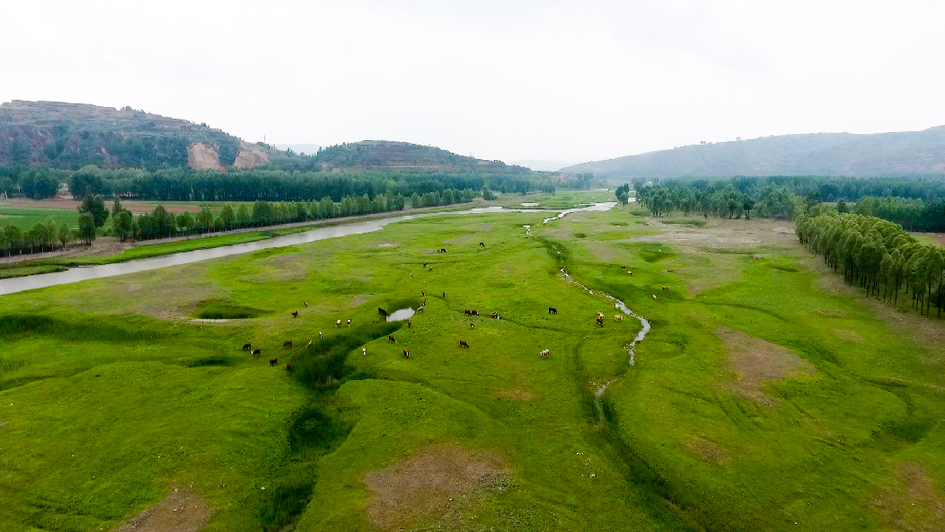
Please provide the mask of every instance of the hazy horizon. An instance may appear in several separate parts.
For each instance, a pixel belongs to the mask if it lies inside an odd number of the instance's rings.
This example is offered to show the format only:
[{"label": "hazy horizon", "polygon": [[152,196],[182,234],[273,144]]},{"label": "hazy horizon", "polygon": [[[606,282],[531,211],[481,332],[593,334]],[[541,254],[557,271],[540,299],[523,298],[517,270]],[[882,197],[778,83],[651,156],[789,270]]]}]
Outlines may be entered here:
[{"label": "hazy horizon", "polygon": [[5,55],[5,82],[0,89],[0,100],[52,100],[134,108],[211,125],[250,141],[329,145],[370,139],[395,140],[435,146],[463,155],[507,161],[587,162],[687,145],[788,134],[914,131],[945,124],[945,76],[940,67],[945,35],[936,28],[945,13],[945,5],[934,2],[766,2],[669,0],[652,4],[627,6],[619,2],[491,2],[447,5],[420,0],[389,3],[366,0],[342,4],[277,2],[261,6],[250,2],[128,4],[120,2],[17,4],[6,7],[11,25],[0,36]]}]

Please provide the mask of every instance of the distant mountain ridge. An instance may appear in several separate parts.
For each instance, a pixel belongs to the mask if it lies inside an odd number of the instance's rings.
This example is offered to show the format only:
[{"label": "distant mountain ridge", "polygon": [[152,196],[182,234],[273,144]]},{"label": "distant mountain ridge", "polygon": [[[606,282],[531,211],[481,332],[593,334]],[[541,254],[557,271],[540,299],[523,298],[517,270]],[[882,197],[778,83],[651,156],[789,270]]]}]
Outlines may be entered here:
[{"label": "distant mountain ridge", "polygon": [[220,171],[251,168],[268,162],[273,152],[259,145],[247,143],[218,129],[184,120],[170,118],[126,107],[121,110],[93,105],[58,102],[13,100],[0,105],[0,164],[46,164],[63,167],[77,167],[89,164],[117,167],[138,167],[189,166],[196,169],[212,169]]},{"label": "distant mountain ridge", "polygon": [[580,173],[591,172],[601,178],[621,178],[724,177],[740,175],[841,175],[859,177],[864,176],[945,174],[945,125],[920,131],[870,134],[825,133],[773,136],[754,139],[702,145],[694,145],[595,162],[589,162],[562,168],[562,172]]},{"label": "distant mountain ridge", "polygon": [[444,172],[460,171],[465,172],[485,172],[499,174],[527,174],[531,171],[527,168],[515,165],[508,165],[501,161],[488,161],[460,155],[435,147],[395,141],[373,140],[360,141],[322,148],[315,160],[321,170],[348,169],[398,170]]}]

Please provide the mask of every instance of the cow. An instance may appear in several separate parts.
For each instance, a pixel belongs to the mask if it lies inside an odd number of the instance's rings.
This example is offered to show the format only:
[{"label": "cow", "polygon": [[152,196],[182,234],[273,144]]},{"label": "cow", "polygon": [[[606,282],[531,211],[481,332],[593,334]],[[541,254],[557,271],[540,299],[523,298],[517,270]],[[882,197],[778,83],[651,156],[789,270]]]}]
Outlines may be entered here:
[{"label": "cow", "polygon": [[604,319],[603,316],[598,316],[596,320],[598,325],[599,324],[602,328],[603,326]]},{"label": "cow", "polygon": [[338,319],[335,324],[336,327],[341,327],[342,322],[340,321],[342,320]]},{"label": "cow", "polygon": [[662,291],[669,291],[669,287],[667,286],[663,286],[661,287]]},{"label": "cow", "polygon": [[623,320],[623,317],[620,315],[614,315],[614,320],[615,322],[619,322]]},{"label": "cow", "polygon": [[445,248],[441,248],[440,251],[442,253],[447,253],[447,250]]},{"label": "cow", "polygon": [[362,348],[362,355],[365,355],[365,357],[367,353],[366,348]]},{"label": "cow", "polygon": [[432,272],[433,271],[433,267],[432,266],[428,268],[428,271]]},{"label": "cow", "polygon": [[633,276],[633,272],[629,270],[627,272],[628,275]]},{"label": "cow", "polygon": [[558,314],[558,310],[554,307],[549,307],[548,309],[548,313],[551,314],[557,315]]},{"label": "cow", "polygon": [[472,315],[472,311],[469,309],[465,309],[465,315],[470,316]]},{"label": "cow", "polygon": [[425,306],[426,302],[427,302],[426,298],[423,298],[422,301],[422,305],[420,306]]},{"label": "cow", "polygon": [[292,312],[291,313],[294,318],[297,318],[300,311],[296,310]]},{"label": "cow", "polygon": [[445,299],[446,299],[446,295],[444,291],[442,294],[442,298]]},{"label": "cow", "polygon": [[252,356],[259,356],[261,353],[261,349],[255,349],[251,351]]},{"label": "cow", "polygon": [[423,297],[425,297],[425,291],[421,291],[422,298]]},{"label": "cow", "polygon": [[304,307],[308,307],[308,302],[306,301],[303,302],[304,306]]},{"label": "cow", "polygon": [[313,344],[313,341],[311,340],[309,340],[306,346],[306,349],[310,348]]},{"label": "cow", "polygon": [[382,308],[379,307],[378,310],[379,315],[383,316],[387,316],[388,314],[386,310]]},{"label": "cow", "polygon": [[470,328],[473,329],[475,328],[475,324],[474,323],[470,323]]},{"label": "cow", "polygon": [[291,340],[285,340],[283,346],[284,348],[287,347],[291,348],[293,344]]},{"label": "cow", "polygon": [[350,327],[352,322],[351,319],[347,319],[347,326]]},{"label": "cow", "polygon": [[323,332],[320,331],[319,333],[319,337],[320,339],[323,338]]},{"label": "cow", "polygon": [[657,300],[657,296],[654,294],[653,293],[652,298],[653,300]]},{"label": "cow", "polygon": [[474,309],[471,311],[473,316],[479,316],[479,314],[477,310]]},{"label": "cow", "polygon": [[428,263],[423,263],[422,267],[425,268],[426,268]]},{"label": "cow", "polygon": [[604,316],[605,315],[601,312],[597,312],[597,318],[603,318]]},{"label": "cow", "polygon": [[391,335],[388,335],[388,339],[389,343],[396,343],[396,339]]},{"label": "cow", "polygon": [[423,306],[421,306],[416,309],[416,313],[422,313],[425,307]]},{"label": "cow", "polygon": [[411,328],[412,326],[412,322],[409,320],[407,320],[406,323],[408,328]]},{"label": "cow", "polygon": [[493,311],[494,312],[490,312],[490,317],[494,319],[499,319],[499,316],[497,312]]},{"label": "cow", "polygon": [[291,372],[293,369],[293,365],[292,367],[291,363],[287,363],[286,366],[286,370],[287,372]]},{"label": "cow", "polygon": [[540,352],[540,358],[545,358],[550,355],[550,351],[549,349],[545,349],[541,351]]},{"label": "cow", "polygon": [[270,367],[273,367],[277,365],[278,364],[278,360],[277,358],[273,358],[269,360]]},{"label": "cow", "polygon": [[405,358],[409,358],[409,353],[407,349],[403,349],[403,355]]},{"label": "cow", "polygon": [[481,247],[485,247],[484,243],[482,242],[480,242],[479,245]]},{"label": "cow", "polygon": [[469,345],[467,341],[466,340],[460,339],[459,342],[459,346],[462,348],[469,348]]},{"label": "cow", "polygon": [[247,343],[243,345],[242,350],[246,351],[251,349],[251,343]]}]

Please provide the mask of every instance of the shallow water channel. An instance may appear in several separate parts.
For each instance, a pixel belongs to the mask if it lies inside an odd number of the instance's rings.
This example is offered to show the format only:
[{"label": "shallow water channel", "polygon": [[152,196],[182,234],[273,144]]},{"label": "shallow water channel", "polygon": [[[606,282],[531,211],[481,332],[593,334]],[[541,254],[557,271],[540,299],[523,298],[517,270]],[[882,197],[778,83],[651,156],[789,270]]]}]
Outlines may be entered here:
[{"label": "shallow water channel", "polygon": [[[10,294],[35,289],[168,267],[252,252],[258,250],[309,243],[327,239],[378,231],[388,224],[431,216],[485,214],[508,212],[544,212],[536,209],[508,209],[500,207],[486,207],[457,211],[424,213],[396,216],[323,227],[315,227],[311,230],[254,242],[178,253],[156,257],[111,264],[72,268],[66,271],[0,280],[0,295]],[[615,202],[593,204],[588,207],[567,210],[548,220],[559,218],[572,212],[587,211],[606,211],[614,206]]]}]

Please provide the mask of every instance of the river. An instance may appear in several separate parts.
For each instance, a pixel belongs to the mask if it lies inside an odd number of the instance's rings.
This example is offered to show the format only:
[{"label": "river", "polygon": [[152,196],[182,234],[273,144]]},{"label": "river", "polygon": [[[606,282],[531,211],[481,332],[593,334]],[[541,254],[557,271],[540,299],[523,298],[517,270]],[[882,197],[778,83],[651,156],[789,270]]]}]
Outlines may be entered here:
[{"label": "river", "polygon": [[5,279],[0,279],[0,296],[30,290],[169,267],[253,252],[258,250],[304,244],[322,240],[379,231],[388,224],[415,219],[435,216],[485,214],[508,212],[559,212],[557,216],[544,220],[549,221],[573,212],[588,211],[605,211],[614,207],[616,202],[604,202],[581,208],[564,210],[508,209],[500,207],[486,207],[457,211],[411,214],[316,228],[309,231],[276,237],[260,241],[178,253],[111,264],[71,268],[66,271]]}]

